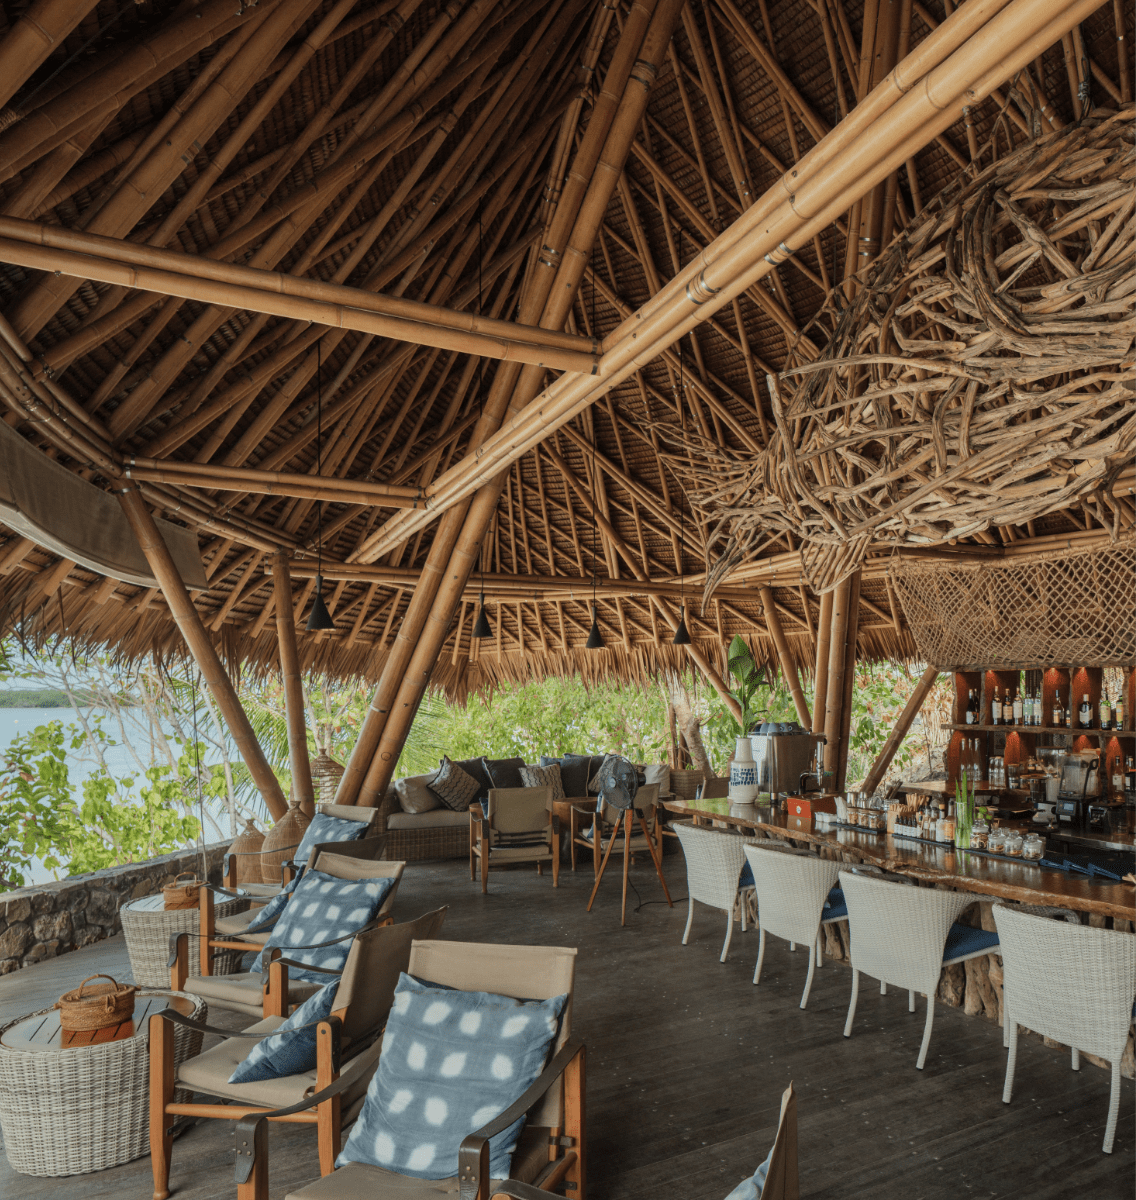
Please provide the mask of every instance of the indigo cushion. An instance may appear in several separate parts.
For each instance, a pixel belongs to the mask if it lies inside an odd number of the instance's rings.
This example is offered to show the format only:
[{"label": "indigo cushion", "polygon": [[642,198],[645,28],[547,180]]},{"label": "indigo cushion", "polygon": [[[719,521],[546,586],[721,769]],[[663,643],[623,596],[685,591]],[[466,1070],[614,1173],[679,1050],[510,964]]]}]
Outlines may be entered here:
[{"label": "indigo cushion", "polygon": [[[373,919],[396,881],[392,877],[343,880],[309,868],[291,895],[261,952],[254,970],[264,970],[271,958],[271,950],[279,946],[283,957],[325,970],[342,971],[351,947],[350,934],[356,933]],[[326,975],[289,968],[296,978],[325,983]],[[317,949],[303,949],[341,937],[346,939]]]},{"label": "indigo cushion", "polygon": [[324,843],[345,842],[358,840],[368,828],[370,823],[343,819],[323,813],[317,812],[308,826],[294,856],[294,863],[306,865],[315,846]]},{"label": "indigo cushion", "polygon": [[[426,1179],[446,1179],[458,1174],[458,1150],[463,1139],[498,1116],[540,1076],[556,1037],[567,998],[566,994],[543,1001],[524,1001],[485,992],[464,992],[427,983],[402,973],[386,1027],[378,1069],[369,1086],[363,1110],[336,1165],[357,1162],[373,1164],[399,1174]],[[489,1176],[496,1179],[508,1178],[513,1153],[524,1122],[523,1116],[490,1140]]]},{"label": "indigo cushion", "polygon": [[480,795],[480,786],[477,780],[444,755],[438,769],[427,780],[427,786],[443,805],[457,812],[465,811]]},{"label": "indigo cushion", "polygon": [[303,875],[302,868],[283,889],[277,895],[273,897],[258,911],[243,932],[247,933],[261,932],[271,927],[281,914]]},{"label": "indigo cushion", "polygon": [[588,795],[588,783],[595,771],[602,762],[603,756],[567,754],[563,756],[560,761],[562,780],[566,797],[583,797]]},{"label": "indigo cushion", "polygon": [[523,787],[539,787],[548,786],[552,788],[552,800],[563,800],[565,796],[559,763],[548,766],[533,766],[527,765],[519,768]]},{"label": "indigo cushion", "polygon": [[313,1069],[317,1061],[316,1038],[316,1023],[330,1017],[340,980],[333,980],[306,1000],[269,1036],[256,1044],[247,1058],[237,1066],[227,1082],[234,1083],[251,1083],[294,1075]]},{"label": "indigo cushion", "polygon": [[519,788],[525,786],[522,780],[521,770],[525,765],[524,760],[518,757],[503,759],[492,759],[486,758],[482,760],[484,764],[493,788]]},{"label": "indigo cushion", "polygon": [[485,758],[479,757],[466,760],[457,760],[455,764],[476,780],[479,788],[478,799],[487,799],[489,790],[494,786],[486,768]]}]

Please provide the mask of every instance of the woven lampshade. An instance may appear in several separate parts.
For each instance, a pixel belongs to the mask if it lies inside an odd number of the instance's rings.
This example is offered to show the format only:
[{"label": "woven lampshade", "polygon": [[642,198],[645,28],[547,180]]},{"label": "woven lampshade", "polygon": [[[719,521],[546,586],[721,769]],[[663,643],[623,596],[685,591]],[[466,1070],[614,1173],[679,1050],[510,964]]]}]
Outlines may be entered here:
[{"label": "woven lampshade", "polygon": [[281,881],[281,868],[283,863],[291,858],[311,820],[301,809],[298,801],[292,798],[287,813],[266,833],[261,849],[260,865],[261,883],[279,885]]},{"label": "woven lampshade", "polygon": [[245,827],[230,845],[229,854],[234,856],[232,860],[236,885],[262,882],[259,858],[247,857],[262,851],[265,835],[250,818],[246,822]]},{"label": "woven lampshade", "polygon": [[322,751],[311,763],[313,787],[317,803],[333,803],[340,779],[344,773],[344,767],[336,760]]}]

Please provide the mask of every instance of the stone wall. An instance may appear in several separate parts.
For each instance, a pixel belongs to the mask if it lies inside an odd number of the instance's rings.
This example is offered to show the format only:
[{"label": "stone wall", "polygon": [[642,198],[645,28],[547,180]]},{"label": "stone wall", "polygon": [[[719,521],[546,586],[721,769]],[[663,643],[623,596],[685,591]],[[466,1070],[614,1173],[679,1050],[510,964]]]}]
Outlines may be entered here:
[{"label": "stone wall", "polygon": [[[60,955],[121,932],[120,906],[131,900],[158,893],[164,884],[172,882],[179,872],[200,870],[200,850],[180,852],[120,867],[116,867],[0,894],[0,975]],[[210,881],[220,884],[223,856],[231,842],[225,841],[205,847]]]}]

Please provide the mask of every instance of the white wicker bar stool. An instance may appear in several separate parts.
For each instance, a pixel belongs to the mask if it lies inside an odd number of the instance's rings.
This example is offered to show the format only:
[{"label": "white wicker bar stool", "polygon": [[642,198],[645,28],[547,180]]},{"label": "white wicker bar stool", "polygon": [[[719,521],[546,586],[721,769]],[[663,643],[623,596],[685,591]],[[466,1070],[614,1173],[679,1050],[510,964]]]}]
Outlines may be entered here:
[{"label": "white wicker bar stool", "polygon": [[847,906],[851,940],[852,994],[843,1036],[850,1037],[856,1009],[861,971],[881,981],[881,992],[888,983],[909,990],[909,1011],[914,1011],[914,991],[927,994],[926,1023],[916,1067],[923,1069],[930,1041],[934,1011],[934,1000],[942,967],[999,951],[998,934],[957,923],[957,918],[975,900],[975,896],[929,888],[913,887],[843,871],[838,876]]},{"label": "white wicker bar stool", "polygon": [[1003,955],[1005,1016],[1008,1035],[1008,1052],[1003,1101],[1010,1104],[1016,1066],[1018,1024],[1072,1048],[1072,1068],[1079,1071],[1079,1050],[1101,1056],[1111,1063],[1110,1103],[1102,1150],[1111,1154],[1118,1117],[1121,1084],[1120,1067],[1136,1000],[1136,934],[1066,923],[1027,909],[995,904],[993,911]]},{"label": "white wicker bar stool", "polygon": [[688,917],[682,940],[683,945],[687,944],[693,918],[695,901],[726,912],[727,928],[719,962],[726,961],[734,926],[733,909],[740,897],[741,924],[743,933],[747,930],[746,900],[753,887],[740,887],[741,875],[746,864],[745,851],[748,839],[719,830],[695,826],[690,821],[674,822],[673,828],[680,841],[686,862],[688,894]]},{"label": "white wicker bar stool", "polygon": [[847,918],[847,910],[842,893],[834,887],[840,873],[840,864],[811,854],[788,853],[775,849],[750,845],[744,851],[755,881],[759,920],[759,945],[753,983],[759,984],[767,933],[786,939],[793,949],[798,941],[809,946],[808,974],[799,1008],[806,1007],[816,969],[821,965],[823,954],[820,938],[820,926]]}]

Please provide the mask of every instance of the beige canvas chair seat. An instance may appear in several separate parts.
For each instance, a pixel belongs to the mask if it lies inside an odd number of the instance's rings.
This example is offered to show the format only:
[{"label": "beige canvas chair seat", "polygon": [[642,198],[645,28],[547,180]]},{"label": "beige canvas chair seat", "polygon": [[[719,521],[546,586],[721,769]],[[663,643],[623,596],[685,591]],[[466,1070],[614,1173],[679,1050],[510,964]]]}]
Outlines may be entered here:
[{"label": "beige canvas chair seat", "polygon": [[547,862],[553,867],[553,886],[558,887],[559,863],[559,821],[552,811],[552,787],[539,787],[490,789],[486,814],[476,805],[471,808],[469,817],[470,837],[470,878],[475,879],[480,865],[482,890],[487,893],[489,872],[493,864],[535,863],[540,874]]},{"label": "beige canvas chair seat", "polygon": [[[463,991],[476,991],[529,999],[545,999],[564,994],[568,996],[558,1037],[542,1080],[532,1089],[540,1098],[518,1097],[515,1106],[527,1105],[527,1121],[512,1160],[510,1180],[545,1189],[564,1185],[575,1200],[586,1200],[586,1175],[584,1159],[584,1045],[570,1040],[576,949],[560,947],[493,945],[432,940],[413,943],[407,972],[419,980]],[[290,1200],[430,1200],[459,1193],[458,1177],[430,1180],[402,1176],[370,1164],[350,1163],[287,1195]],[[237,1124],[238,1200],[259,1200],[266,1192],[268,1172],[267,1120],[275,1115],[269,1111],[245,1118]],[[490,1200],[497,1183],[477,1174],[489,1157],[474,1150],[472,1159],[461,1158],[462,1170],[469,1170],[469,1194],[477,1200]],[[333,1089],[325,1089],[309,1099],[323,1104]],[[496,1120],[506,1125],[519,1113],[502,1113]],[[473,1131],[466,1140],[484,1138],[484,1131]],[[554,1130],[558,1141],[549,1142]]]},{"label": "beige canvas chair seat", "polygon": [[[205,999],[214,1006],[258,1018],[263,1017],[264,1003],[264,977],[257,971],[224,976],[189,976],[182,990]],[[288,985],[289,1004],[300,1004],[317,991],[321,985],[300,980],[290,979]]]},{"label": "beige canvas chair seat", "polygon": [[[381,1036],[401,973],[410,968],[412,946],[429,943],[439,932],[447,910],[443,908],[401,925],[386,924],[355,935],[342,973],[327,972],[326,979],[340,979],[331,1019],[319,1022],[316,1029],[317,1060],[314,1069],[278,1079],[235,1085],[228,1082],[236,1066],[247,1058],[259,1040],[283,1024],[284,1014],[269,1014],[239,1035],[228,1037],[174,1069],[173,1035],[177,1023],[217,1032],[167,1010],[150,1018],[150,1147],[155,1200],[168,1197],[172,1145],[171,1116],[210,1117],[231,1120],[242,1115],[297,1106],[297,1111],[283,1118],[317,1125],[320,1173],[329,1175],[340,1148],[341,1119],[353,1119],[361,1105],[380,1056]],[[271,969],[270,987],[274,994],[289,995],[286,964],[274,959]],[[346,1076],[341,1091],[324,1102],[312,1099],[312,1093],[332,1086],[342,1072]],[[182,1088],[223,1102],[175,1101],[175,1091]],[[267,1194],[263,1189],[249,1194],[257,1200]]]},{"label": "beige canvas chair seat", "polygon": [[[387,1200],[436,1200],[440,1196],[458,1196],[459,1180],[457,1176],[439,1180],[426,1180],[399,1175],[369,1164],[350,1163],[327,1176],[298,1190],[287,1193],[286,1200]],[[553,1132],[549,1128],[526,1125],[521,1134],[512,1162],[511,1177],[526,1183],[532,1183],[548,1165],[549,1138]]]}]

